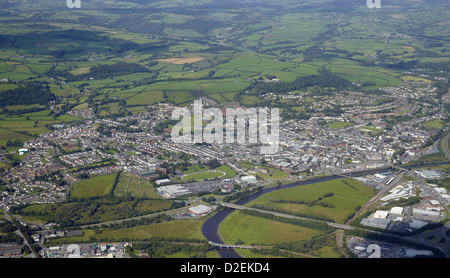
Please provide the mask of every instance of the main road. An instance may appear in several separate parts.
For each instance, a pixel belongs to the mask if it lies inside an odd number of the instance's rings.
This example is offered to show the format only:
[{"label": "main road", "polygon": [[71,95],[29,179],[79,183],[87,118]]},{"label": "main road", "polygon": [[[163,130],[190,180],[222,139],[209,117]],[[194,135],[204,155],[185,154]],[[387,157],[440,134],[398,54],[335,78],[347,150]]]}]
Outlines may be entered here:
[{"label": "main road", "polygon": [[450,132],[448,132],[446,136],[440,141],[440,146],[448,160],[450,160],[450,152],[448,150],[448,146],[450,138]]},{"label": "main road", "polygon": [[12,219],[8,213],[8,209],[6,205],[5,204],[3,208],[4,212],[4,218],[8,221],[12,223],[16,228],[16,229],[15,233],[20,236],[23,240],[25,245],[29,248],[30,252],[30,256],[33,258],[36,258],[37,256],[31,247],[30,244],[27,239],[22,233],[19,227],[18,228],[13,220],[12,222]]}]

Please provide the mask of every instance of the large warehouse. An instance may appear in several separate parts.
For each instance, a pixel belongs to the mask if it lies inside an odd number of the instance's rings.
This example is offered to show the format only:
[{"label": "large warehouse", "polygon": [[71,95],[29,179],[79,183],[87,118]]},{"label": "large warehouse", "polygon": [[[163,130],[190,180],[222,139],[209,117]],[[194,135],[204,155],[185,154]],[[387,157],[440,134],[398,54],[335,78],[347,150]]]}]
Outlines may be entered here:
[{"label": "large warehouse", "polygon": [[389,225],[391,221],[391,220],[383,218],[375,218],[371,219],[367,218],[364,218],[360,223],[365,226],[373,227],[377,228],[386,229]]},{"label": "large warehouse", "polygon": [[169,185],[167,186],[158,187],[157,189],[158,193],[164,198],[173,198],[191,193],[187,188],[181,185]]},{"label": "large warehouse", "polygon": [[194,215],[197,216],[202,216],[206,215],[212,211],[212,208],[205,205],[199,205],[194,207],[193,207],[189,209],[189,212]]}]

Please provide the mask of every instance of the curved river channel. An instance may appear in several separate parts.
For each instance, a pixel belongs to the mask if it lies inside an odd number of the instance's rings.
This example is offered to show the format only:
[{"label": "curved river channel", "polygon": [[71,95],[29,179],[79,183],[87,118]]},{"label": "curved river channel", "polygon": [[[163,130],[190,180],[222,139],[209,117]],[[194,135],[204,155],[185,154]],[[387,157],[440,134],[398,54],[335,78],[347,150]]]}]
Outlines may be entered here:
[{"label": "curved river channel", "polygon": [[[218,232],[220,223],[232,212],[234,211],[234,209],[226,208],[211,217],[206,221],[202,227],[202,231],[207,240],[217,243],[224,243],[220,237]],[[331,180],[344,178],[341,176],[334,175],[315,179],[295,182],[295,183],[288,184],[266,188],[262,190],[236,202],[239,205],[243,205],[263,195],[273,191],[283,189],[295,187],[310,184],[322,182]],[[217,249],[222,258],[242,258],[235,250],[231,249]],[[351,177],[358,176],[362,176],[370,174],[381,173],[391,169],[390,167],[380,169],[366,170],[358,172],[353,172]],[[420,167],[425,167],[429,166],[446,164],[448,163],[429,163],[427,164],[417,165],[413,168]]]}]

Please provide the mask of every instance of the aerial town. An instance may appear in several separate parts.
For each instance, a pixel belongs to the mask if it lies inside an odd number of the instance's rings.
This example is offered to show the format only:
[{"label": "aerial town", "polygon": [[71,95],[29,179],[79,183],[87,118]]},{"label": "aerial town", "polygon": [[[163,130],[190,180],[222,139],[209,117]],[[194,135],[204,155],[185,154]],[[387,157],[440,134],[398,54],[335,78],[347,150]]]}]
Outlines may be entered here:
[{"label": "aerial town", "polygon": [[[39,262],[61,262],[63,258],[129,258],[151,270],[159,268],[167,275],[185,273],[249,272],[298,270],[300,265],[295,259],[318,258],[362,259],[369,258],[450,258],[450,49],[449,44],[450,0],[151,0],[101,1],[71,0],[9,0],[0,2],[0,258],[37,258],[33,260],[17,260],[21,272],[27,262],[37,263],[34,272],[44,269]],[[266,266],[244,260],[227,264],[227,259],[272,259]],[[406,268],[416,270],[420,266],[402,267],[397,259],[396,266],[403,276]],[[339,269],[314,263],[313,270]],[[179,258],[166,266],[158,258]],[[92,262],[103,276],[107,267]],[[429,260],[440,266],[441,260]]]},{"label": "aerial town", "polygon": [[[422,89],[422,84],[410,84],[406,88],[384,89],[396,100],[388,105],[375,105],[379,99],[354,92],[338,92],[333,96],[326,96],[315,105],[325,107],[329,101],[340,101],[340,96],[351,94],[352,98],[342,97],[342,101],[349,102],[354,109],[346,110],[342,115],[334,117],[321,115],[321,107],[314,107],[318,112],[309,119],[281,121],[279,150],[276,154],[260,155],[257,145],[245,144],[176,144],[171,141],[169,126],[161,126],[169,121],[175,107],[165,103],[149,106],[148,112],[128,116],[111,118],[93,118],[90,109],[69,111],[70,113],[82,117],[81,121],[55,126],[54,131],[26,142],[18,152],[22,159],[17,165],[2,174],[3,181],[9,185],[11,190],[2,192],[3,197],[1,203],[7,213],[9,207],[27,204],[57,203],[66,201],[72,184],[76,184],[86,178],[125,171],[152,181],[161,197],[165,199],[175,199],[203,192],[215,192],[232,193],[238,184],[241,188],[274,184],[275,180],[271,180],[271,168],[286,174],[275,182],[279,185],[326,175],[351,176],[353,172],[393,167],[381,173],[374,173],[354,178],[385,194],[379,199],[385,204],[399,199],[414,197],[419,190],[422,201],[414,207],[394,207],[389,210],[378,210],[373,214],[362,219],[360,225],[387,230],[410,232],[421,228],[429,223],[438,222],[446,218],[450,196],[444,188],[424,181],[448,176],[444,171],[421,169],[407,171],[397,167],[415,161],[424,155],[438,152],[436,144],[423,148],[424,143],[435,134],[435,130],[422,128],[422,123],[443,120],[446,116],[439,107],[407,103],[403,98],[431,93],[432,88]],[[231,168],[234,174],[223,178],[196,180],[183,180],[185,173],[178,171],[169,175],[162,166],[168,158],[175,164],[181,162],[180,154],[187,154],[191,165],[213,161]],[[124,256],[122,247],[98,243],[98,245],[88,245],[81,248],[83,256]],[[395,114],[404,109],[410,114],[421,108],[426,116],[388,125],[382,114]],[[73,236],[77,231],[53,231],[49,225],[41,227],[43,232],[34,234],[33,240],[40,243],[44,238]],[[52,246],[42,250],[45,257],[58,257],[71,255],[61,246]],[[347,243],[358,257],[368,256],[361,248],[368,245],[355,237]],[[215,207],[201,205],[200,212],[178,213],[175,217],[189,217],[195,215],[208,215]],[[417,254],[429,254],[408,250],[388,252],[394,256]],[[11,256],[18,256],[16,246],[10,246]],[[332,123],[351,123],[334,128]],[[376,113],[390,108],[394,112]],[[245,167],[245,163],[252,163],[253,167]],[[358,103],[365,103],[364,107],[357,107]],[[208,100],[209,105],[215,105],[214,101]],[[410,180],[401,178],[410,175]],[[260,173],[269,178],[261,178]],[[412,92],[411,87],[419,89]],[[0,156],[5,159],[4,151]]]}]

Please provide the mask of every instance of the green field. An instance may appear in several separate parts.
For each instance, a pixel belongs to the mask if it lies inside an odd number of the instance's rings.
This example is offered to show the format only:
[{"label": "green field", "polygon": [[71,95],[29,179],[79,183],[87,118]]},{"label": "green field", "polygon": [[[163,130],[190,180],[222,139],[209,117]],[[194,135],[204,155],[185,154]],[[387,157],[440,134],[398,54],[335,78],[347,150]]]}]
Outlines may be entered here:
[{"label": "green field", "polygon": [[100,229],[83,229],[83,236],[62,239],[58,239],[57,242],[69,244],[69,243],[84,242],[91,242],[93,240],[97,242],[102,242],[106,241],[111,242],[129,240],[142,240],[151,239],[156,237],[168,239],[192,239],[203,240],[205,239],[201,231],[203,221],[193,220],[188,221],[180,220],[173,220],[171,221],[137,226],[129,228],[111,229],[102,228]]},{"label": "green field", "polygon": [[161,198],[160,196],[154,188],[152,184],[147,180],[134,174],[127,172],[121,172],[119,178],[118,182],[114,190],[114,195],[119,197],[132,196],[137,198],[144,197],[156,199]]},{"label": "green field", "polygon": [[219,178],[222,179],[234,177],[236,174],[229,166],[225,165],[220,166],[216,168],[212,169],[204,165],[201,169],[198,165],[194,165],[184,172],[184,176],[182,178],[183,181],[200,181]]},{"label": "green field", "polygon": [[345,122],[341,121],[339,122],[329,123],[328,126],[329,127],[333,129],[341,129],[348,126],[352,126],[353,124],[354,123]]},{"label": "green field", "polygon": [[445,125],[446,124],[445,121],[435,119],[437,120],[430,121],[423,123],[423,127],[424,126],[428,129],[442,129]]},{"label": "green field", "polygon": [[217,171],[207,171],[205,172],[196,173],[192,174],[189,174],[183,177],[184,180],[193,181],[200,181],[214,179],[223,177],[227,174],[225,172]]},{"label": "green field", "polygon": [[[373,188],[365,186],[360,182],[352,179],[338,179],[314,184],[301,186],[293,188],[275,191],[264,195],[248,204],[249,207],[254,204],[267,206],[290,213],[296,213],[332,219],[336,222],[341,223],[345,221],[349,215],[352,215],[356,208],[366,203],[374,194]],[[324,194],[332,193],[331,197],[324,197]]]},{"label": "green field", "polygon": [[110,193],[113,189],[114,181],[117,175],[116,173],[111,173],[113,174],[108,174],[100,176],[90,178],[87,180],[77,183],[73,185],[70,194],[71,198],[86,198],[98,196],[103,196]]},{"label": "green field", "polygon": [[250,172],[249,174],[254,175],[262,179],[275,180],[284,179],[289,177],[289,174],[279,169],[274,168],[265,166],[258,166],[259,168],[264,169],[268,171],[267,173],[254,173]]},{"label": "green field", "polygon": [[305,240],[321,234],[324,232],[299,226],[248,215],[247,215],[237,211],[230,214],[219,226],[219,233],[224,242],[232,244],[236,243],[239,240],[248,245],[254,244],[257,245],[271,245],[284,242],[289,242]]}]

